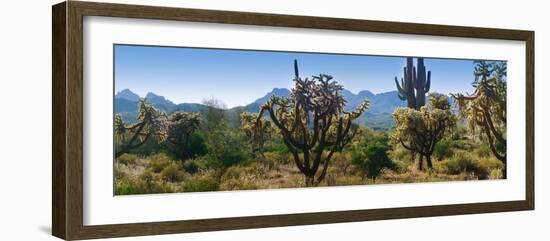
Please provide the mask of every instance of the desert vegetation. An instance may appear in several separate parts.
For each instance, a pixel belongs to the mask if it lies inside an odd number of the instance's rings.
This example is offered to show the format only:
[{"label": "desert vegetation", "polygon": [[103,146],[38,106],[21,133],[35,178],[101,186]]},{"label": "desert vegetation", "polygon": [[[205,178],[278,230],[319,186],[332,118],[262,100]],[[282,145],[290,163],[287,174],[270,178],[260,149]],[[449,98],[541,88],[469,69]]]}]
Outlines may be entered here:
[{"label": "desert vegetation", "polygon": [[115,195],[181,192],[192,192],[353,185],[499,179],[506,178],[506,66],[504,62],[476,61],[472,69],[474,93],[455,93],[447,95],[429,91],[433,73],[427,70],[423,58],[407,58],[402,78],[395,77],[397,96],[407,104],[392,111],[393,126],[389,128],[372,129],[356,121],[374,104],[367,99],[357,104],[351,109],[347,107],[348,101],[343,94],[344,87],[332,75],[322,74],[306,77],[300,76],[298,62],[294,62],[293,87],[288,96],[272,95],[253,112],[240,108],[228,110],[220,100],[208,99],[193,111],[174,110],[168,111],[157,107],[145,98],[138,100],[136,119],[126,118],[117,113],[114,119],[115,146],[114,161]]}]

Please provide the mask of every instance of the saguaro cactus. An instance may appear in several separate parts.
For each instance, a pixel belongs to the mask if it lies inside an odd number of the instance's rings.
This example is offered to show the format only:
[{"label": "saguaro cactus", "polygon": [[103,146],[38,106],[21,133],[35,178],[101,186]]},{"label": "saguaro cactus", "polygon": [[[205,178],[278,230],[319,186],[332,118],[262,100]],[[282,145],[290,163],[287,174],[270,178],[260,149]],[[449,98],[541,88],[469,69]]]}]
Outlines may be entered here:
[{"label": "saguaro cactus", "polygon": [[421,107],[425,105],[426,94],[430,88],[431,75],[431,71],[426,72],[423,58],[417,58],[417,68],[413,64],[413,57],[407,57],[407,65],[404,69],[404,75],[400,82],[396,76],[395,81],[398,91],[398,95],[401,100],[406,100],[409,108],[417,110]]}]

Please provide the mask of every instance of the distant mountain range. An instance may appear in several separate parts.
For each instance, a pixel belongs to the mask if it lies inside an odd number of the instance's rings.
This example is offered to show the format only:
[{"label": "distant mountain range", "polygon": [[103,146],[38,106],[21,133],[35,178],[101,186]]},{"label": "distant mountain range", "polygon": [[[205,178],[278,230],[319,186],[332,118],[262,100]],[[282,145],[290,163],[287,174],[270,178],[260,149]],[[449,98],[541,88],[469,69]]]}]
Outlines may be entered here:
[{"label": "distant mountain range", "polygon": [[[391,115],[396,107],[405,107],[407,103],[399,99],[397,95],[397,91],[392,91],[383,93],[375,94],[367,90],[361,91],[356,94],[348,90],[344,89],[342,93],[347,102],[345,109],[350,112],[366,99],[370,100],[370,108],[355,122],[364,124],[369,127],[377,129],[389,128],[393,126],[393,120]],[[115,112],[121,114],[124,119],[130,122],[135,121],[138,109],[137,103],[141,97],[128,89],[124,89],[115,95]],[[179,110],[189,112],[197,112],[207,107],[198,103],[184,103],[176,104],[162,96],[150,92],[145,95],[146,102],[152,104],[157,108],[168,113]],[[243,111],[254,112],[258,112],[261,105],[268,101],[271,96],[275,95],[285,97],[290,96],[290,90],[283,88],[274,88],[273,90],[249,104],[245,106],[234,107],[227,110],[229,115],[233,115],[236,119],[236,114]]]}]

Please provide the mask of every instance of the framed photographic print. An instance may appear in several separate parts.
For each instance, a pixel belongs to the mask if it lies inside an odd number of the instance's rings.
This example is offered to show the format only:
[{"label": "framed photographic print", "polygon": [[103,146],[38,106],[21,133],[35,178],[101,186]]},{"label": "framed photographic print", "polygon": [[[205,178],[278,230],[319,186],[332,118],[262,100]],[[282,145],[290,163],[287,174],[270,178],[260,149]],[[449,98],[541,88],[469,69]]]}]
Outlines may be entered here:
[{"label": "framed photographic print", "polygon": [[530,31],[222,11],[70,1],[53,6],[53,229],[53,235],[68,240],[330,223],[527,210],[534,210],[534,32]]}]

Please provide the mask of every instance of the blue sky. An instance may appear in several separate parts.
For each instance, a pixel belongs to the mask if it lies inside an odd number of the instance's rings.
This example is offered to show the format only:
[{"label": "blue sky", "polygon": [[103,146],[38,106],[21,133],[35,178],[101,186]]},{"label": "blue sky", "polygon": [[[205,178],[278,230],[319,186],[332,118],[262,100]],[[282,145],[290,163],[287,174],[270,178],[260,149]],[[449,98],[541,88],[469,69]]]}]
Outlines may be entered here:
[{"label": "blue sky", "polygon": [[[394,76],[401,78],[406,60],[402,57],[306,53],[262,51],[211,49],[121,45],[115,45],[115,93],[124,89],[129,89],[143,97],[149,92],[153,92],[177,103],[199,103],[205,99],[215,98],[225,103],[229,108],[250,103],[263,96],[274,88],[291,88],[293,84],[293,60],[298,59],[301,77],[307,77],[321,73],[330,74],[347,89],[355,93],[364,90],[379,93],[395,90]],[[431,92],[449,93],[464,92],[472,92],[471,82],[473,81],[473,60],[437,59],[425,58],[426,69],[432,71]]]}]

